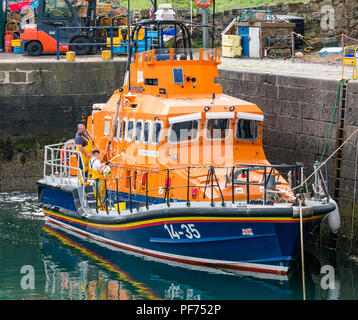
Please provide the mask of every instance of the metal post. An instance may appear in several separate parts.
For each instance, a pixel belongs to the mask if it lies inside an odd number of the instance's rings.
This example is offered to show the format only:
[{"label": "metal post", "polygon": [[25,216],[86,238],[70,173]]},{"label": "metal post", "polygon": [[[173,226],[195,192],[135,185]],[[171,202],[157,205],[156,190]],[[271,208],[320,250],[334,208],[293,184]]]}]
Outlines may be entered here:
[{"label": "metal post", "polygon": [[129,197],[130,211],[132,214],[132,189],[131,180],[131,176],[129,176]]},{"label": "metal post", "polygon": [[170,203],[169,188],[169,169],[167,169],[167,179],[166,192],[166,196],[167,206],[170,207]]},{"label": "metal post", "polygon": [[51,175],[53,178],[54,172],[53,164],[54,158],[53,160],[54,156],[53,148],[51,148]]},{"label": "metal post", "polygon": [[215,0],[213,0],[213,8],[212,23],[212,48],[214,48],[215,31]]},{"label": "metal post", "polygon": [[146,173],[146,206],[147,210],[149,209],[148,196],[148,170]]},{"label": "metal post", "polygon": [[[98,200],[99,196],[98,191],[98,184],[100,183],[100,179],[96,180],[95,179],[96,191],[95,197],[96,207],[96,212],[98,215]],[[101,205],[101,200],[100,203]]]},{"label": "metal post", "polygon": [[236,203],[235,202],[235,193],[233,192],[235,192],[234,188],[235,190],[234,186],[235,182],[234,175],[235,166],[233,166],[232,169],[232,204]]},{"label": "metal post", "polygon": [[110,45],[111,55],[111,60],[113,60],[113,27],[110,27],[110,37],[111,41]]},{"label": "metal post", "polygon": [[120,214],[119,207],[119,197],[118,192],[119,194],[118,185],[118,178],[116,178],[116,193],[117,209],[117,213]]},{"label": "metal post", "polygon": [[[104,179],[105,187],[105,208],[107,215],[109,214],[108,209],[108,203],[107,192],[107,188],[106,179]],[[85,185],[84,188],[85,190]]]},{"label": "metal post", "polygon": [[132,50],[131,47],[131,39],[130,20],[130,0],[128,0],[128,15],[127,19],[128,35],[128,47],[127,45],[128,50],[127,52],[128,56],[128,60],[127,64],[128,70],[127,69],[128,75],[128,91],[130,94],[131,90],[131,80],[130,67]]},{"label": "metal post", "polygon": [[164,47],[164,38],[163,29],[164,28],[160,27],[160,50],[161,48],[160,52],[162,52],[162,50]]},{"label": "metal post", "polygon": [[187,171],[188,169],[187,180],[187,205],[189,208],[190,204],[190,200],[189,196],[190,192],[189,193],[190,189],[190,166],[188,166]]},{"label": "metal post", "polygon": [[246,181],[247,197],[247,204],[249,204],[250,200],[250,196],[249,181],[249,169],[247,169],[246,172]]},{"label": "metal post", "polygon": [[264,169],[264,203],[266,206],[267,202],[267,192],[266,188],[267,184],[266,173],[267,173],[266,170],[266,166]]},{"label": "metal post", "polygon": [[59,27],[56,27],[56,44],[57,56],[57,60],[60,60],[60,56],[59,45]]},{"label": "metal post", "polygon": [[207,29],[208,21],[208,8],[202,8],[202,19],[204,27],[203,28],[203,48],[208,48],[208,27]]},{"label": "metal post", "polygon": [[214,170],[213,166],[211,166],[211,206],[214,207],[213,194],[213,177],[214,173],[213,169]]},{"label": "metal post", "polygon": [[45,150],[44,161],[43,176],[44,178],[46,175],[47,159],[47,157],[48,149],[45,145]]},{"label": "metal post", "polygon": [[291,35],[292,49],[291,47],[292,53],[292,63],[294,63],[295,53],[295,45],[294,34],[292,31]]},{"label": "metal post", "polygon": [[221,190],[217,177],[214,170],[215,170],[213,166],[213,175],[215,179],[216,184],[220,194],[222,201],[222,205],[224,208],[225,204],[224,197]]},{"label": "metal post", "polygon": [[299,203],[300,221],[300,238],[301,256],[301,264],[302,282],[303,296],[303,300],[306,300],[306,295],[305,276],[305,271],[304,252],[304,247],[303,225],[302,206],[302,202],[301,198],[298,199]]},{"label": "metal post", "polygon": [[147,32],[148,32],[147,28],[148,29],[146,26],[144,30],[145,34],[144,32],[145,47],[145,51],[149,50],[148,49],[147,47],[148,37]]}]

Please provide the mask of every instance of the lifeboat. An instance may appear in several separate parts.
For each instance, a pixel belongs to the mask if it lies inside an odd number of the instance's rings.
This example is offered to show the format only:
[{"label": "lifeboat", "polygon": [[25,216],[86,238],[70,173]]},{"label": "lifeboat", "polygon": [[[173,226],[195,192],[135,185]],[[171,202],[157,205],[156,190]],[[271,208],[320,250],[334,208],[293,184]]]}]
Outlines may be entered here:
[{"label": "lifeboat", "polygon": [[[217,80],[219,76],[217,67],[221,60],[220,49],[191,49],[189,33],[185,23],[177,21],[164,21],[144,20],[134,26],[131,36],[132,41],[124,83],[106,103],[94,104],[92,113],[87,120],[87,131],[93,138],[93,148],[100,151],[100,159],[107,172],[95,181],[86,172],[84,155],[73,147],[73,142],[45,146],[44,175],[38,183],[40,204],[49,223],[54,227],[62,229],[105,246],[164,262],[176,263],[184,266],[221,269],[227,272],[270,276],[287,275],[295,258],[301,230],[305,239],[317,230],[322,219],[337,209],[335,203],[330,199],[324,177],[316,166],[313,192],[305,175],[312,168],[301,165],[273,165],[266,159],[262,143],[264,116],[258,105],[224,94]],[[164,49],[160,43],[160,33],[169,24],[174,28],[179,28],[183,37],[180,48]],[[159,40],[144,52],[136,53],[136,38],[143,27],[158,30]]]}]

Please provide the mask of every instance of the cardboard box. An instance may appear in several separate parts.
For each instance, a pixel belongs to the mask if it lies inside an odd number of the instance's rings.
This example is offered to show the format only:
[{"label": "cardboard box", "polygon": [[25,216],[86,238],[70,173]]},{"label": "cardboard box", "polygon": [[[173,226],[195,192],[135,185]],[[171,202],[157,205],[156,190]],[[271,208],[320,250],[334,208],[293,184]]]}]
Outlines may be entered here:
[{"label": "cardboard box", "polygon": [[237,47],[229,46],[222,46],[222,56],[225,57],[237,57],[242,56],[242,48],[241,46]]},{"label": "cardboard box", "polygon": [[241,36],[233,35],[222,35],[222,46],[232,46],[237,47],[241,46]]}]

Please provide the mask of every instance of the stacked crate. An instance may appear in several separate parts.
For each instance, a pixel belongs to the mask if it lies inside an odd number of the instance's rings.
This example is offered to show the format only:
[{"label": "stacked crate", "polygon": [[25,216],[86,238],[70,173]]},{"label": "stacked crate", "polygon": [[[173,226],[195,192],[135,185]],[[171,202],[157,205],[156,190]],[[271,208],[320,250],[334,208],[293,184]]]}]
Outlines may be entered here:
[{"label": "stacked crate", "polygon": [[222,35],[222,56],[225,57],[237,57],[242,56],[242,54],[241,37],[237,35],[224,35],[226,34]]},{"label": "stacked crate", "polygon": [[16,53],[26,53],[26,51],[23,51],[21,47],[21,39],[15,39],[11,41],[11,45],[13,48],[13,52]]}]

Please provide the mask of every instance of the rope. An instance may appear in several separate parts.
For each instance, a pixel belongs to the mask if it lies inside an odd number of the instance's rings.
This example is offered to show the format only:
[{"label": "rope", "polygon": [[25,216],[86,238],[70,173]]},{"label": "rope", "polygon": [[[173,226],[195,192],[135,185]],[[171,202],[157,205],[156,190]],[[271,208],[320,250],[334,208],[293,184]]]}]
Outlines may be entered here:
[{"label": "rope", "polygon": [[304,256],[304,252],[303,233],[303,225],[302,208],[301,199],[299,199],[300,218],[300,233],[301,251],[301,262],[302,278],[303,296],[303,300],[306,300],[306,295],[305,276],[305,271]]},{"label": "rope", "polygon": [[349,137],[349,138],[342,143],[342,145],[337,148],[326,160],[319,165],[317,169],[315,169],[311,175],[299,185],[291,189],[291,191],[295,190],[299,188],[302,188],[305,184],[310,179],[318,172],[320,168],[330,160],[345,144],[358,132],[358,129],[356,129]]},{"label": "rope", "polygon": [[355,167],[355,171],[354,186],[353,199],[352,210],[351,229],[350,247],[350,251],[349,251],[351,254],[352,246],[354,231],[354,225],[355,207],[356,190],[357,182],[357,171],[358,153],[358,139],[357,137],[356,146],[356,150]]},{"label": "rope", "polygon": [[358,41],[358,39],[352,38],[344,34],[341,35],[346,38],[351,40]]},{"label": "rope", "polygon": [[[338,104],[338,100],[340,88],[343,82],[348,82],[352,79],[341,79],[339,83],[336,92],[335,104],[333,113],[332,118],[330,123],[330,127],[328,137],[327,137],[323,152],[319,161],[319,163],[321,163],[326,152],[326,151],[330,137],[333,127],[334,120]],[[314,175],[311,180],[308,182],[308,186],[312,184],[311,183],[313,182]]]},{"label": "rope", "polygon": [[323,152],[321,156],[320,162],[322,161],[325,154],[326,150],[333,126],[333,124],[336,112],[338,100],[339,93],[342,83],[344,82],[348,83],[347,82],[351,80],[349,78],[348,80],[342,79],[339,83],[337,88],[335,101],[335,105],[333,115],[331,120],[329,134],[327,139],[326,142]]}]

